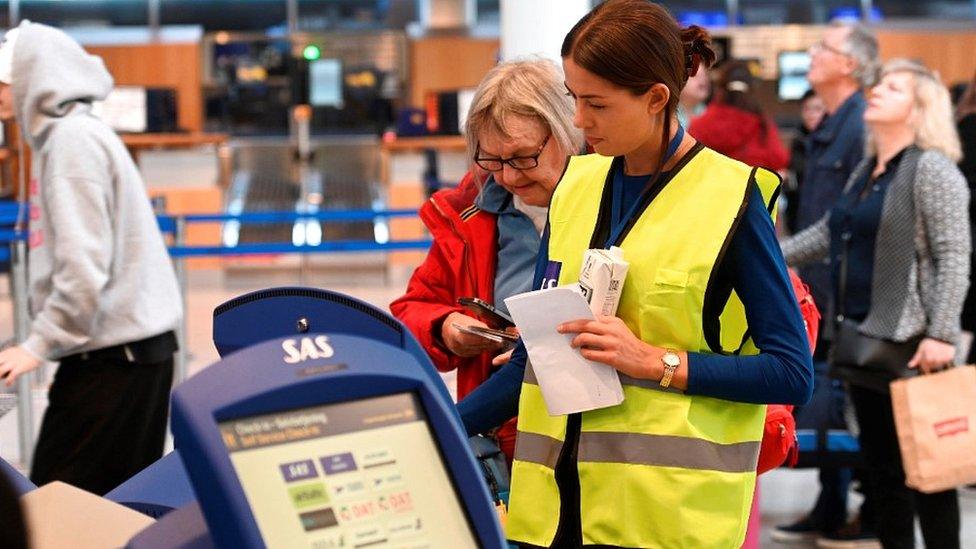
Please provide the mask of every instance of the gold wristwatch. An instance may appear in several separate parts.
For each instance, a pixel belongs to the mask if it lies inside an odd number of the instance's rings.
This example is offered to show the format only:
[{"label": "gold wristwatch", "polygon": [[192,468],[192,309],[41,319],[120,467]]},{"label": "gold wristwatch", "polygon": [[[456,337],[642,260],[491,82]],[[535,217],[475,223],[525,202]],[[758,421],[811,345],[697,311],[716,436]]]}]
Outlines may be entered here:
[{"label": "gold wristwatch", "polygon": [[661,358],[664,368],[664,373],[659,384],[661,388],[669,388],[675,372],[680,365],[681,364],[680,357],[674,349],[666,349]]}]

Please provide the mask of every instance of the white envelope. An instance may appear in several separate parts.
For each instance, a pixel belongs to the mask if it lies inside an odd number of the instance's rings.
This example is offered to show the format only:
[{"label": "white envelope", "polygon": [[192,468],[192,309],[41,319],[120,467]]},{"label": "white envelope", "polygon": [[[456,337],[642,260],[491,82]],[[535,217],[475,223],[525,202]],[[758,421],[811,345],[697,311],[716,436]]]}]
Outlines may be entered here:
[{"label": "white envelope", "polygon": [[612,367],[585,359],[578,350],[570,346],[575,334],[561,334],[556,331],[558,324],[573,320],[594,318],[589,306],[576,285],[572,285],[529,292],[506,298],[505,302],[525,344],[533,370],[538,381],[548,411],[551,416],[563,415],[618,405],[625,399],[617,371]]}]

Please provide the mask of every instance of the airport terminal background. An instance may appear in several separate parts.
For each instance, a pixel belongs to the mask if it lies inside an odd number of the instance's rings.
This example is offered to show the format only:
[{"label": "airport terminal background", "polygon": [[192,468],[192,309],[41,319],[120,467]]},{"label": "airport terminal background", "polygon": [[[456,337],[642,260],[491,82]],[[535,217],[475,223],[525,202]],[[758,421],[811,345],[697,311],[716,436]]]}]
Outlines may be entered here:
[{"label": "airport terminal background", "polygon": [[[532,23],[502,16],[506,8],[532,17],[520,0],[1,0],[0,30],[23,18],[64,28],[92,52],[102,55],[116,79],[116,92],[98,109],[122,135],[138,163],[158,211],[174,214],[247,213],[266,211],[313,212],[330,209],[418,208],[432,190],[458,182],[468,167],[459,125],[474,86],[504,52],[504,38],[532,28]],[[806,90],[807,49],[832,19],[858,19],[869,23],[879,36],[882,57],[921,56],[950,86],[972,80],[976,62],[976,0],[685,0],[663,2],[682,23],[707,26],[723,55],[748,60],[760,79],[758,93],[789,144],[799,128],[798,100]],[[424,250],[376,251],[346,253],[270,253],[230,257],[200,257],[186,260],[186,367],[190,377],[218,359],[211,333],[214,307],[238,295],[273,286],[318,286],[352,295],[384,309],[403,292],[413,268],[424,258]],[[380,218],[339,224],[306,221],[258,225],[224,224],[191,225],[185,233],[185,244],[229,247],[270,242],[314,247],[324,241],[422,239],[428,237],[417,218]],[[761,476],[762,546],[774,547],[770,530],[809,511],[817,494],[816,470],[782,468]],[[0,198],[15,200],[21,158],[17,131],[7,126],[0,154]],[[0,456],[24,471],[17,443],[17,411],[0,416]],[[963,545],[976,549],[976,489],[960,490]],[[0,339],[12,338],[14,330],[9,276],[0,280]],[[51,364],[35,377],[33,420],[39,425],[46,403],[46,389],[56,366]],[[291,109],[296,103],[311,105],[305,120]],[[849,503],[853,514],[861,501],[856,494]],[[443,376],[453,392],[453,374]]]}]

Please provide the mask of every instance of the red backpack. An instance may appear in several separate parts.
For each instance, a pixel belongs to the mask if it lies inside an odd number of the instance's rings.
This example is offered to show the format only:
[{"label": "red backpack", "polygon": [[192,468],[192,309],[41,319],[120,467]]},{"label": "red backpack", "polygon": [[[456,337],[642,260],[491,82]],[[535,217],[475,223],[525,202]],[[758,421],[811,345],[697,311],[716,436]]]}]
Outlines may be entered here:
[{"label": "red backpack", "polygon": [[[795,464],[798,457],[796,430],[792,405],[773,404],[768,406],[756,473],[761,474],[777,467],[788,461],[791,466]],[[819,327],[820,313],[807,286],[791,268],[789,273],[806,329],[811,352],[815,349]]]}]

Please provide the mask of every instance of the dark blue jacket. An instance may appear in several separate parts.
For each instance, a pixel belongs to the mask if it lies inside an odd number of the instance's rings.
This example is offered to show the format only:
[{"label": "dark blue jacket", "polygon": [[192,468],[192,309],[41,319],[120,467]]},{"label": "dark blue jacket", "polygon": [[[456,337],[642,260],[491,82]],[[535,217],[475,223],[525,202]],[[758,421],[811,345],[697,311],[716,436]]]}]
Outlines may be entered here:
[{"label": "dark blue jacket", "polygon": [[[835,113],[826,117],[820,125],[808,138],[806,152],[807,156],[803,183],[799,190],[797,217],[797,232],[801,231],[820,220],[837,203],[850,176],[864,156],[865,127],[863,120],[866,102],[863,92],[857,92],[846,100]],[[827,260],[822,263],[809,265],[800,269],[801,278],[809,285],[815,301],[823,312],[828,311],[833,298],[831,270]],[[818,345],[818,356],[822,349]]]}]

